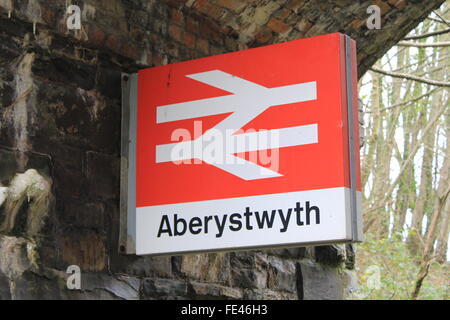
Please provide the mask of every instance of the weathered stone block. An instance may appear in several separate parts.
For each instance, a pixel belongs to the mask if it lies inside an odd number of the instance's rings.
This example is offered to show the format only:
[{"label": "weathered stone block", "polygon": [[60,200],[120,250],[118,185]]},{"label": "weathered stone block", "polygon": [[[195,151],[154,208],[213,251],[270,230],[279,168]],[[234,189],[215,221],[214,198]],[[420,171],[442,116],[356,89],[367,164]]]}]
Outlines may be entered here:
[{"label": "weathered stone block", "polygon": [[25,271],[20,278],[13,280],[12,290],[12,299],[17,300],[57,300],[61,299],[58,281],[54,279],[50,279],[29,271]]},{"label": "weathered stone block", "polygon": [[231,253],[232,280],[233,286],[239,286],[245,288],[267,288],[268,268],[267,253],[260,251],[240,251]]},{"label": "weathered stone block", "polygon": [[37,268],[37,264],[36,245],[23,238],[0,235],[0,273],[7,277],[9,279],[14,280],[19,278],[27,271],[35,271]]},{"label": "weathered stone block", "polygon": [[50,226],[47,224],[49,215],[53,212],[54,199],[52,193],[51,164],[49,158],[31,153],[15,152],[0,149],[0,160],[2,165],[0,169],[0,209],[0,232],[6,234],[21,236],[37,236],[45,233],[49,234]]},{"label": "weathered stone block", "polygon": [[0,17],[0,30],[8,30],[8,34],[20,38],[24,38],[24,36],[28,33],[32,33],[33,28],[31,23],[18,23],[18,22],[11,19],[8,19],[4,17]]},{"label": "weathered stone block", "polygon": [[0,150],[0,159],[1,163],[0,170],[0,182],[3,186],[7,186],[16,173],[19,172],[19,166],[17,160],[17,153],[9,150],[1,149]]},{"label": "weathered stone block", "polygon": [[341,245],[330,245],[328,246],[319,246],[315,247],[315,256],[317,262],[325,264],[336,267],[345,261],[346,257],[345,246]]},{"label": "weathered stone block", "polygon": [[[74,89],[70,83],[61,84],[50,84],[45,81],[36,81],[37,93],[35,111],[33,115],[34,126],[29,138],[30,143],[39,145],[39,147],[45,146],[45,142],[49,141],[62,143],[68,146],[119,154],[120,144],[120,130],[116,129],[120,126],[120,103],[118,99],[111,100],[103,96],[94,90],[88,91],[80,88]],[[120,91],[120,86],[115,89]]]},{"label": "weathered stone block", "polygon": [[191,282],[189,286],[189,292],[190,290],[189,296],[194,299],[198,299],[202,300],[207,299],[242,299],[243,295],[242,291],[239,289],[233,288],[212,284],[208,284],[195,282]]},{"label": "weathered stone block", "polygon": [[[18,57],[20,54],[22,50],[20,48],[19,44],[10,37],[4,35],[0,35],[0,66],[4,68],[6,66],[10,65],[14,59]],[[0,31],[1,29],[1,22],[2,20],[0,18]]]},{"label": "weathered stone block", "polygon": [[120,163],[119,158],[105,154],[89,151],[91,152],[87,152],[86,169],[86,175],[89,197],[95,199],[118,199],[120,194],[119,191],[119,186],[120,182],[119,179]]},{"label": "weathered stone block", "polygon": [[353,270],[355,267],[355,258],[356,260],[355,253],[355,249],[353,244],[346,244],[345,247],[346,258],[345,261],[345,267],[350,270]]},{"label": "weathered stone block", "polygon": [[110,222],[107,214],[105,204],[101,202],[89,202],[76,199],[67,199],[59,201],[61,204],[61,212],[58,212],[58,222],[67,227],[80,228],[88,228],[96,230],[99,232],[105,232],[108,230],[108,226]]},{"label": "weathered stone block", "polygon": [[159,257],[143,257],[120,255],[117,256],[117,253],[112,253],[113,257],[112,259],[113,267],[113,272],[124,273],[141,277],[146,277],[169,278],[173,276],[172,269],[172,257],[165,256]]},{"label": "weathered stone block", "polygon": [[243,299],[248,300],[294,300],[298,297],[294,294],[266,289],[254,289],[252,290],[245,290],[244,296]]},{"label": "weathered stone block", "polygon": [[173,297],[180,296],[186,296],[188,292],[188,285],[186,281],[170,279],[145,279],[143,283],[143,293],[145,298],[150,297],[163,299],[164,298],[169,299]]},{"label": "weathered stone block", "polygon": [[80,290],[72,290],[64,289],[63,294],[72,299],[86,299],[86,297],[93,299],[136,300],[140,298],[140,292],[141,280],[137,278],[125,276],[116,276],[99,273],[84,273],[82,269],[81,276],[81,286]]},{"label": "weathered stone block", "polygon": [[33,74],[41,78],[58,83],[63,83],[87,90],[90,90],[94,88],[95,82],[96,69],[95,67],[72,60],[67,59],[60,57],[46,57],[41,59],[37,59],[33,65],[32,70]]},{"label": "weathered stone block", "polygon": [[238,251],[236,252],[232,252],[230,258],[231,256],[231,264],[232,268],[253,268],[259,265],[263,267],[267,266],[267,254],[262,251]]},{"label": "weathered stone block", "polygon": [[304,300],[338,300],[343,299],[346,283],[344,283],[340,277],[337,269],[320,265],[309,261],[302,261],[298,264],[300,265],[302,280],[302,295]]},{"label": "weathered stone block", "polygon": [[245,288],[266,288],[267,284],[267,271],[263,270],[245,269],[236,269],[232,271],[232,278],[234,286],[239,286]]},{"label": "weathered stone block", "polygon": [[6,277],[0,273],[0,300],[9,300],[11,299],[10,284],[10,283],[7,277]]},{"label": "weathered stone block", "polygon": [[285,248],[269,249],[265,250],[268,254],[272,255],[276,255],[285,258],[297,259],[301,259],[307,257],[307,248],[303,247],[297,247],[295,248]]},{"label": "weathered stone block", "polygon": [[180,257],[179,272],[192,279],[201,280],[209,282],[224,283],[228,283],[230,280],[231,270],[230,261],[230,257],[228,253],[212,253],[210,254],[197,254],[187,255]]},{"label": "weathered stone block", "polygon": [[74,230],[66,229],[60,231],[64,234],[57,237],[57,243],[61,254],[59,263],[59,267],[64,270],[71,265],[77,265],[84,271],[104,271],[107,265],[107,245],[105,236],[91,230],[86,230],[80,229]]},{"label": "weathered stone block", "polygon": [[274,290],[280,290],[295,293],[297,292],[297,277],[295,263],[291,261],[270,255],[269,260],[268,284],[268,287]]},{"label": "weathered stone block", "polygon": [[97,81],[97,85],[96,89],[102,94],[106,97],[113,99],[116,99],[120,101],[121,97],[121,71],[118,67],[110,65],[99,65],[98,70]]}]

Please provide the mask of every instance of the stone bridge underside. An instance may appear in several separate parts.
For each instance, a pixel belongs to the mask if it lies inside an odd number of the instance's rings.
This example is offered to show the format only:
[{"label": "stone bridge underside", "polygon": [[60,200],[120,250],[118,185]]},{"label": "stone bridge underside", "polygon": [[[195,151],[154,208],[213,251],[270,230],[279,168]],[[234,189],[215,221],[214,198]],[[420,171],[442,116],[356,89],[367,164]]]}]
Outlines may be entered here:
[{"label": "stone bridge underside", "polygon": [[[120,151],[121,73],[148,67],[333,32],[346,33],[357,41],[360,76],[393,45],[445,0],[384,0],[363,1],[341,0],[320,1],[294,0],[84,0],[0,0],[0,299],[53,298],[164,299],[170,298],[337,299],[345,297],[354,283],[354,253],[351,245],[220,253],[169,257],[147,257],[125,256],[118,253]],[[66,289],[66,268],[76,264],[82,269],[82,289],[73,291]],[[82,22],[80,31],[68,30],[66,8],[71,3],[81,7]],[[380,6],[382,17],[381,30],[367,30],[367,7],[373,4]]]}]

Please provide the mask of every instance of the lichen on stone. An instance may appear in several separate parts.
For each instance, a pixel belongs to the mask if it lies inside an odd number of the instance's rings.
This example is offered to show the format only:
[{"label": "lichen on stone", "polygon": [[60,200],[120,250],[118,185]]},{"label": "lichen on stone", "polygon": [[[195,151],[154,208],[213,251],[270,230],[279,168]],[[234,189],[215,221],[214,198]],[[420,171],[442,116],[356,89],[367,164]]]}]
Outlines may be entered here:
[{"label": "lichen on stone", "polygon": [[[23,233],[31,237],[38,235],[44,223],[44,219],[48,215],[52,199],[52,195],[51,191],[52,181],[49,177],[42,176],[36,169],[29,169],[23,173],[17,174],[12,180],[8,188],[3,187],[0,191],[0,204],[4,204],[4,219],[0,229],[0,233],[8,234],[12,232],[16,223],[17,216],[24,203],[28,203],[28,210],[26,210],[26,228]],[[5,199],[1,199],[2,194]]]}]

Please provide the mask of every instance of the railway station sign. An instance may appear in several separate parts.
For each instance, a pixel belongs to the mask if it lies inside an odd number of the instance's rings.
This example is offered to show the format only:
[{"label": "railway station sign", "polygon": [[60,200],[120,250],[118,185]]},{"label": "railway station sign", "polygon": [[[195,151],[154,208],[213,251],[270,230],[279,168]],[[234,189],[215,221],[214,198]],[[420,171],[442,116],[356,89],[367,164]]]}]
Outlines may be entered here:
[{"label": "railway station sign", "polygon": [[357,94],[356,50],[354,41],[342,34],[335,33],[151,68],[123,77],[121,209],[121,224],[120,247],[122,252],[141,255],[170,254],[265,247],[296,246],[361,241],[359,146]]}]

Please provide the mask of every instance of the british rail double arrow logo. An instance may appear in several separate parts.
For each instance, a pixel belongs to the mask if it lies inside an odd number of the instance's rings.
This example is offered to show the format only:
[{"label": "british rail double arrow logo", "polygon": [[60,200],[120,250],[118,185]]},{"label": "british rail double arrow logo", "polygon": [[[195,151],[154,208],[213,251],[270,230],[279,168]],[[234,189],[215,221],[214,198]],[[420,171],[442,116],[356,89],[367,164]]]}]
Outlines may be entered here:
[{"label": "british rail double arrow logo", "polygon": [[[208,130],[201,136],[191,141],[184,141],[156,146],[156,163],[193,159],[199,159],[222,170],[245,180],[253,180],[278,177],[282,176],[282,174],[246,160],[234,161],[237,153],[298,146],[308,144],[318,143],[318,124],[305,125],[254,132],[237,134],[240,129],[264,112],[270,107],[274,106],[281,107],[288,104],[316,100],[317,96],[316,82],[309,82],[269,88],[225,72],[218,70],[214,70],[185,76],[189,78],[232,93],[229,95],[198,100],[160,106],[157,107],[156,122],[163,123],[228,113],[232,113],[212,128]],[[199,139],[211,141],[213,133],[219,132],[230,141],[238,139],[255,139],[259,141],[266,141],[262,136],[267,137],[267,133],[271,134],[276,129],[277,142],[261,143],[252,146],[247,144],[237,146],[233,153],[224,152],[224,161],[212,161],[204,157],[201,149],[189,155],[174,155],[173,150],[183,144],[193,144]]]}]

